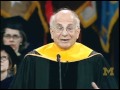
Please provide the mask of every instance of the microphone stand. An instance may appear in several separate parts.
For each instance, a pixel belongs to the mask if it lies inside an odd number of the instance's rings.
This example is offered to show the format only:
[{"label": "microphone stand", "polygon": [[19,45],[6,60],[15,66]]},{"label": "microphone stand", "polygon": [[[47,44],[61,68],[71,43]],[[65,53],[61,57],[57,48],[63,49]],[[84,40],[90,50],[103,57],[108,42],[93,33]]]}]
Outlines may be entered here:
[{"label": "microphone stand", "polygon": [[61,67],[60,56],[61,55],[57,54],[57,60],[59,63],[59,79],[60,89],[62,89],[62,80],[61,71]]}]

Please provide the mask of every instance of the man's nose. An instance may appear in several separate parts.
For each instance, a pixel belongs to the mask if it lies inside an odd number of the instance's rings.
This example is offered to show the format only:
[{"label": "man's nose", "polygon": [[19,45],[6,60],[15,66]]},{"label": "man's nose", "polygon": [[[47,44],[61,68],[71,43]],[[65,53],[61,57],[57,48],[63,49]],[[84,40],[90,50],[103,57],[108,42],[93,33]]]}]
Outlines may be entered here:
[{"label": "man's nose", "polygon": [[68,34],[67,30],[65,28],[62,33],[63,36],[67,36]]}]

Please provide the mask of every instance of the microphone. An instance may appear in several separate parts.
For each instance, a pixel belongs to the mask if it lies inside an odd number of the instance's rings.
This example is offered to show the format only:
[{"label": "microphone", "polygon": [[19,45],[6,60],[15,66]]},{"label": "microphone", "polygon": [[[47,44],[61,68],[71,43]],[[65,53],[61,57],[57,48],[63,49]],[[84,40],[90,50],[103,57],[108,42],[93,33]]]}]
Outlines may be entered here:
[{"label": "microphone", "polygon": [[57,55],[57,61],[60,62],[60,59],[61,57],[58,53]]},{"label": "microphone", "polygon": [[59,79],[60,89],[62,89],[62,82],[61,69],[61,64],[60,59],[61,57],[58,53],[57,55],[57,60],[59,63]]}]

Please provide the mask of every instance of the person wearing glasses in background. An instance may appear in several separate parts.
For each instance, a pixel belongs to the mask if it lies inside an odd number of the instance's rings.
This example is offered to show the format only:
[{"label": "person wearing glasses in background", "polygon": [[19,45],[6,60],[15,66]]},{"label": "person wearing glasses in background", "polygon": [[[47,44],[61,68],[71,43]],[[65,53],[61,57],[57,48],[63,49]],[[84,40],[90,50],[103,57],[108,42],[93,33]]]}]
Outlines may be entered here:
[{"label": "person wearing glasses in background", "polygon": [[114,76],[110,76],[109,73],[106,77],[103,73],[103,67],[110,68],[102,54],[98,53],[86,46],[80,43],[76,42],[79,36],[80,32],[80,21],[77,15],[71,10],[65,8],[60,10],[53,15],[51,16],[50,23],[50,28],[51,38],[52,38],[54,42],[37,48],[27,54],[26,55],[21,65],[17,75],[11,87],[11,88],[16,89],[34,89],[63,89],[94,89],[105,88],[109,89],[114,88],[118,88],[117,84],[114,78]]},{"label": "person wearing glasses in background", "polygon": [[15,62],[18,58],[16,54],[12,48],[10,46],[6,45],[1,45],[0,52],[0,68],[1,72],[0,87],[2,89],[8,89],[14,77],[15,73],[15,71],[13,70],[15,70],[13,66],[14,66]]},{"label": "person wearing glasses in background", "polygon": [[24,56],[23,52],[22,54],[21,52],[27,48],[28,44],[26,35],[24,31],[25,29],[24,24],[25,26],[25,21],[22,17],[18,16],[14,17],[6,18],[5,19],[4,23],[5,22],[3,27],[1,31],[2,43],[4,45],[10,45],[13,49],[19,58],[19,60],[16,60],[17,67],[18,67],[20,63]]}]

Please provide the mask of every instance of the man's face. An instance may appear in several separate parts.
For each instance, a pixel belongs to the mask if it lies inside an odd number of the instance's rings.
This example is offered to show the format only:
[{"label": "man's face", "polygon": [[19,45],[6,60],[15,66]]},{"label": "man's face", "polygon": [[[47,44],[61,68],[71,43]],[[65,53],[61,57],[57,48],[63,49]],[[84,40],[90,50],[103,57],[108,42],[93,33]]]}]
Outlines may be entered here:
[{"label": "man's face", "polygon": [[67,49],[71,47],[75,43],[79,36],[80,30],[76,25],[76,19],[75,21],[73,14],[72,16],[71,12],[60,12],[56,15],[55,20],[55,24],[54,24],[52,29],[50,30],[51,34],[51,36],[54,41],[59,47],[63,49]]},{"label": "man's face", "polygon": [[19,31],[14,29],[7,28],[6,27],[5,32],[3,36],[3,41],[4,45],[9,45],[16,51],[20,50],[19,49],[20,43],[22,42],[22,38]]}]

